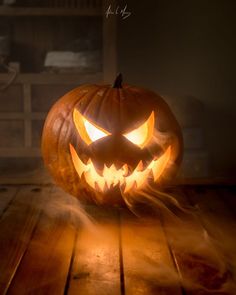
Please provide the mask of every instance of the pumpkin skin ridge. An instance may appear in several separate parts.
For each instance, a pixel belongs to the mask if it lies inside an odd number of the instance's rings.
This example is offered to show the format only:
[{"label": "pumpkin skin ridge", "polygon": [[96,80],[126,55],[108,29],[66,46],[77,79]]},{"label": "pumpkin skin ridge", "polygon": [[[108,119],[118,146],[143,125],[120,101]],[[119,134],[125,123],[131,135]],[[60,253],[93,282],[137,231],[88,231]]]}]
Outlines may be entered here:
[{"label": "pumpkin skin ridge", "polygon": [[[90,98],[89,101],[87,97],[84,97],[84,100],[83,98],[81,102],[80,100],[80,105],[77,106],[77,108],[80,112],[82,115],[86,116],[87,110],[90,108],[94,101],[94,96],[99,93],[101,90],[98,86],[97,90],[98,89],[93,95],[93,96],[91,95],[92,96],[91,99]],[[87,101],[88,100],[86,105],[84,106],[83,107],[82,112],[80,109],[84,103],[85,98]],[[102,99],[104,96],[101,97],[101,98]],[[90,118],[88,117],[88,119],[92,119]],[[106,90],[108,90],[107,88]]]},{"label": "pumpkin skin ridge", "polygon": [[[83,95],[77,100],[75,101],[77,102],[72,105],[74,106],[71,106],[70,111],[68,114],[68,115],[65,119],[62,125],[64,125],[71,115],[71,112],[74,108],[78,102],[78,100],[82,100],[88,93],[85,93],[85,95]],[[61,155],[60,148],[60,144],[58,144],[58,155]],[[96,92],[97,94],[98,89],[96,88],[95,87],[93,94],[93,96]],[[66,161],[69,165],[70,163],[70,162],[68,158],[66,158]],[[70,130],[70,126],[67,130],[67,133],[69,128]],[[59,164],[60,162],[60,157],[59,159]],[[63,174],[62,179],[64,176]],[[90,95],[92,95],[91,92]],[[59,137],[61,135],[60,133]],[[59,141],[60,143],[60,140]]]},{"label": "pumpkin skin ridge", "polygon": [[[68,119],[71,114],[71,109],[69,109],[67,114],[66,115],[63,119],[64,119],[62,125],[61,123],[61,127],[59,133],[57,145],[57,152],[59,165],[60,167],[62,162],[60,155],[61,155],[60,148],[61,136],[63,128],[67,122]],[[78,98],[79,100],[83,98],[87,94],[85,91],[84,95],[82,94],[80,98]],[[63,173],[61,176],[62,180],[64,177]],[[75,103],[73,103],[73,108],[75,105]],[[76,101],[77,103],[77,100]],[[67,131],[68,133],[68,130]]]},{"label": "pumpkin skin ridge", "polygon": [[[143,98],[134,91],[132,91],[133,87],[133,86],[128,87],[130,86],[126,84],[125,83],[124,89],[121,89],[122,93],[122,96],[126,97],[126,96],[128,97],[121,101],[125,103],[126,100],[130,100],[131,99],[136,102],[136,105],[134,106],[138,106],[138,110],[139,109],[145,108],[145,100],[143,100]],[[123,129],[123,133],[130,131],[132,125],[132,129],[138,128],[139,126],[140,125],[144,123],[150,115],[153,110],[156,113],[154,108],[150,107],[149,110],[149,112],[145,112],[145,116],[142,116],[142,118],[137,120],[137,119],[134,120],[130,126],[129,127],[126,123],[126,127],[127,128]],[[122,117],[125,117],[129,114],[125,114],[123,111],[122,113]],[[136,114],[137,112],[139,116],[139,114],[137,111]],[[156,121],[156,118],[155,119]]]},{"label": "pumpkin skin ridge", "polygon": [[[123,89],[124,88],[115,89],[110,87],[109,86],[107,90],[109,91],[109,90],[113,91],[121,96],[126,96],[125,93],[126,93],[125,90],[131,88],[132,90],[132,87],[130,86]],[[99,125],[99,120],[95,120],[90,117],[92,116],[88,116],[87,111],[87,110],[89,107],[89,105],[84,108],[83,106],[83,109],[78,108],[82,115],[84,115],[89,119],[92,121],[94,120],[95,123]],[[143,99],[139,97],[143,95],[140,95],[139,93],[138,97],[137,96],[137,92],[131,91],[135,93],[132,94],[132,101],[133,99],[134,101],[137,97],[139,102],[142,102],[140,101]],[[136,125],[134,125],[134,127],[138,127],[138,125],[143,123],[146,119],[147,118],[142,118],[142,121],[136,122],[135,120]],[[120,103],[122,104],[123,98],[116,101],[121,101],[119,102],[120,108],[122,108],[122,105],[120,105]],[[104,101],[105,97],[103,97],[102,105],[103,104],[107,103]],[[145,88],[145,91],[149,93],[151,91],[147,91]],[[129,98],[125,98],[125,100],[129,100]],[[109,99],[109,94],[111,93],[107,93]],[[150,115],[152,110],[150,108]],[[128,84],[124,84],[125,87]],[[127,130],[123,130],[124,133]],[[105,88],[102,84],[103,89]],[[111,132],[111,130],[109,130],[107,131]],[[123,93],[123,95],[120,94]],[[90,102],[93,103],[93,101]],[[141,106],[142,103],[140,103]],[[122,116],[122,111],[121,114]],[[148,113],[147,116],[148,118]],[[153,93],[152,91],[151,93]],[[134,124],[133,122],[132,124]],[[129,95],[130,97],[130,94]]]},{"label": "pumpkin skin ridge", "polygon": [[[115,88],[110,87],[107,92],[106,95],[103,100],[100,107],[100,112],[98,117],[97,117],[100,122],[101,118],[103,121],[103,118],[101,114],[106,113],[107,106],[105,105],[109,104],[111,109],[110,110],[111,113],[113,108],[114,102],[113,96],[118,94]],[[107,131],[113,134],[114,134],[114,128],[108,128],[108,125],[106,121],[106,124],[107,128],[105,128]],[[111,98],[110,96],[112,96],[112,100]],[[117,104],[116,100],[115,103],[116,104]]]},{"label": "pumpkin skin ridge", "polygon": [[[68,110],[67,108],[67,112],[66,116],[63,116],[63,122],[60,127],[60,130],[62,130],[63,126],[68,118],[70,117],[71,113],[71,109],[77,104],[78,100],[82,99],[83,97],[87,95],[87,92],[85,92],[80,95],[82,96],[78,98],[77,95],[74,99],[75,103],[74,101]],[[59,136],[58,136],[56,144],[55,144],[57,148],[57,152],[56,153],[58,157],[58,162],[60,167],[60,163],[62,162],[60,158],[60,145],[61,135],[61,131],[59,131]],[[77,87],[69,92],[69,93],[64,95],[60,100],[61,101],[65,96],[70,95],[75,92],[77,92],[78,88],[80,88],[81,87]],[[43,154],[45,153],[44,150],[44,141],[42,141],[42,146]],[[87,86],[88,85],[83,85],[85,86],[81,86],[82,88],[81,90],[83,91]],[[56,104],[60,102],[58,100],[57,102],[53,107],[57,108],[57,106]],[[46,119],[45,125],[44,126],[46,127],[48,123]],[[62,179],[64,178],[64,175],[60,174]],[[52,118],[48,117],[49,121],[51,119],[52,121]],[[53,123],[55,122],[54,117],[53,119]],[[44,134],[44,130],[43,128],[43,132]],[[44,158],[45,160],[45,157]]]},{"label": "pumpkin skin ridge", "polygon": [[[140,93],[142,93],[142,95],[145,95],[149,97],[147,98],[152,100],[152,103],[154,103],[158,100],[159,103],[160,101],[162,105],[166,108],[170,109],[170,107],[168,104],[161,95],[151,90],[144,87],[137,87],[133,85],[127,85],[130,87],[125,88],[125,87],[123,88],[128,89],[132,92],[133,92],[139,96],[140,96]],[[179,130],[179,124],[175,117],[173,115],[172,120],[173,118],[175,122],[177,127],[178,127],[176,130],[178,131]],[[157,111],[157,118],[158,116],[158,109]],[[122,84],[125,86],[128,84]],[[156,117],[155,115],[155,119],[156,121]],[[160,131],[162,131],[161,129]]]},{"label": "pumpkin skin ridge", "polygon": [[[94,114],[94,112],[92,117],[91,114],[88,113],[88,109],[98,103],[96,99],[96,97],[93,97],[89,103],[90,104],[85,106],[87,107],[80,108],[78,105],[77,109],[82,115],[92,122],[93,122],[97,125],[103,127],[101,128],[108,130],[106,131],[110,132],[112,131],[107,129],[109,128],[105,128],[100,124],[99,119],[101,111],[100,112],[99,114]],[[108,102],[105,101],[109,100],[109,97],[111,89],[109,88],[103,88],[104,92],[102,96],[99,99],[99,109],[102,110],[104,105]]]},{"label": "pumpkin skin ridge", "polygon": [[[145,110],[141,113],[145,114],[146,110],[151,109],[151,105],[156,105],[155,112],[160,102],[160,108],[162,112],[162,118],[166,113],[166,118],[161,126],[167,126],[164,131],[157,129],[157,125],[155,121],[155,130],[156,128],[160,133],[165,132],[169,133],[172,129],[175,138],[173,140],[175,146],[173,151],[176,147],[178,151],[171,157],[174,162],[178,164],[181,160],[181,151],[183,146],[181,132],[177,121],[170,110],[168,105],[160,95],[148,90],[143,95],[142,91],[133,91],[133,86],[129,85],[123,89],[114,89],[109,86],[94,85],[84,86],[78,87],[63,96],[62,99],[69,94],[73,96],[78,94],[74,93],[75,89],[79,92],[88,88],[88,92],[83,96],[71,98],[74,102],[74,104],[68,103],[69,106],[66,111],[68,115],[66,118],[61,118],[58,131],[57,144],[58,151],[56,151],[57,157],[58,158],[51,167],[52,171],[50,171],[52,176],[57,178],[57,182],[67,191],[80,198],[79,188],[81,187],[89,191],[91,195],[87,197],[95,201],[93,202],[112,204],[114,200],[112,196],[110,196],[111,192],[106,193],[102,196],[89,188],[84,180],[79,178],[75,171],[70,155],[68,152],[68,143],[65,145],[66,140],[72,140],[75,145],[76,152],[78,152],[77,146],[80,146],[82,141],[79,137],[77,130],[75,129],[73,120],[70,115],[72,110],[84,99],[89,102],[88,95],[92,101],[92,106],[88,104],[86,108],[86,112],[90,112],[91,107],[97,108],[93,111],[94,117],[98,118],[98,122],[95,118],[91,119],[104,129],[103,121],[105,118],[107,126],[109,123],[109,118],[112,118],[112,115],[107,119],[105,113],[110,111],[108,106],[112,106],[110,112],[116,108],[116,117],[118,122],[123,121],[122,117],[127,116],[127,110],[123,112],[125,107],[128,105],[123,103],[123,100],[128,100],[130,95],[125,93],[130,89],[132,92],[132,99],[133,109],[130,108],[131,112],[135,112],[134,116],[131,113],[131,118],[125,118],[123,125],[125,126],[126,122],[130,122],[130,126],[125,127],[130,130],[134,124],[134,123],[139,124],[133,121],[140,116],[138,110],[142,108],[142,99]],[[45,158],[51,162],[52,156],[52,152],[51,147],[46,145]],[[100,105],[96,97],[101,88],[105,93],[101,99],[102,103]],[[56,165],[61,166],[69,171],[60,174],[56,169]],[[150,114],[146,113],[145,118],[142,114],[139,119],[139,122],[143,122]],[[139,103],[140,102],[136,109],[135,103],[137,94]],[[53,119],[54,123],[56,120],[56,114],[54,114]],[[155,114],[155,120],[159,120],[158,115]],[[68,178],[71,184],[71,187],[67,184]],[[62,107],[65,105],[63,100],[60,105]],[[46,136],[48,137],[50,132],[46,132]],[[105,128],[107,131],[111,132],[112,130]],[[46,166],[51,164],[46,161]],[[144,106],[147,101],[148,106]],[[55,140],[53,140],[53,145],[55,145]],[[115,154],[114,156],[113,164],[115,161]],[[71,99],[64,98],[68,101]],[[175,122],[177,122],[177,126],[175,126]],[[95,91],[91,90],[92,87]],[[65,148],[66,146],[66,155],[65,152]],[[116,200],[115,203],[120,201]],[[109,103],[107,102],[112,99]],[[165,175],[163,174],[161,178]]]},{"label": "pumpkin skin ridge", "polygon": [[[100,119],[100,115],[103,111],[104,105],[106,104],[107,100],[111,99],[110,98],[110,94],[111,90],[110,88],[106,88],[108,89],[104,90],[104,93],[102,101],[97,111],[96,116],[96,120],[97,118],[99,122],[101,118]],[[110,132],[112,131],[108,130],[106,131]]]},{"label": "pumpkin skin ridge", "polygon": [[[43,134],[47,132],[48,133],[46,129],[46,126],[50,124],[48,123],[51,123],[52,119],[52,115],[51,117],[49,113],[49,115],[46,119],[44,125],[43,132],[42,132]],[[51,109],[52,112],[57,109],[58,104],[59,106],[60,100],[56,102]],[[43,139],[42,142],[41,147],[44,154],[44,149],[46,148],[45,145],[45,143]],[[70,96],[71,93],[74,93],[75,89],[72,90],[68,93],[65,95]],[[59,138],[57,138],[57,142],[59,142]],[[85,85],[82,87],[84,88],[87,86]],[[64,95],[61,99],[62,99],[66,96]],[[44,160],[46,159],[44,156]],[[76,97],[75,100],[77,99]],[[43,138],[44,140],[44,137]]]},{"label": "pumpkin skin ridge", "polygon": [[[107,88],[104,92],[104,94],[102,98],[101,103],[99,107],[99,112],[97,112],[96,117],[96,123],[97,121],[99,122],[101,118],[100,119],[101,115],[100,115],[103,111],[104,106],[110,98],[110,95],[109,97],[111,90],[111,88]],[[106,129],[107,131],[111,133],[111,130],[107,130],[107,127]]]},{"label": "pumpkin skin ridge", "polygon": [[[79,107],[83,104],[79,102],[77,102],[74,106],[72,111],[72,113],[75,108],[86,120],[87,120],[98,126],[96,123],[97,120],[91,120],[91,118],[90,117],[86,115],[86,111],[88,108],[90,104],[91,106],[93,98],[89,101],[89,104],[84,107],[83,108],[81,111]],[[77,133],[81,139],[82,141],[82,139],[78,130],[77,129],[77,128],[74,122],[73,123],[75,126],[75,130],[76,128]],[[104,100],[105,94],[106,96],[105,92],[109,91],[108,90],[107,88],[104,92],[104,93],[103,97],[101,97],[101,99],[103,98]],[[99,92],[100,90],[100,88],[98,92],[95,92],[95,94]],[[89,145],[83,141],[87,146]],[[81,101],[83,99],[82,97]]]}]

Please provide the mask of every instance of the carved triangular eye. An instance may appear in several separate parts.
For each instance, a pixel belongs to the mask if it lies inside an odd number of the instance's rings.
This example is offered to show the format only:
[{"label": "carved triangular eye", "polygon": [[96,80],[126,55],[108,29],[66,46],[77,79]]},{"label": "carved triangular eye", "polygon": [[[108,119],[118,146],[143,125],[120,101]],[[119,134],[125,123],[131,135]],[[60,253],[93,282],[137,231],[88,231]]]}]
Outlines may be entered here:
[{"label": "carved triangular eye", "polygon": [[154,124],[155,119],[154,116],[154,112],[153,110],[151,114],[149,117],[141,126],[134,130],[133,130],[130,132],[123,135],[125,137],[131,142],[136,145],[142,148],[147,145],[153,134]]},{"label": "carved triangular eye", "polygon": [[93,142],[107,136],[111,134],[112,133],[110,133],[97,125],[93,123],[80,114],[78,110],[76,109],[74,109],[73,114],[73,120],[77,130],[79,133],[84,142],[88,145],[89,145]]}]

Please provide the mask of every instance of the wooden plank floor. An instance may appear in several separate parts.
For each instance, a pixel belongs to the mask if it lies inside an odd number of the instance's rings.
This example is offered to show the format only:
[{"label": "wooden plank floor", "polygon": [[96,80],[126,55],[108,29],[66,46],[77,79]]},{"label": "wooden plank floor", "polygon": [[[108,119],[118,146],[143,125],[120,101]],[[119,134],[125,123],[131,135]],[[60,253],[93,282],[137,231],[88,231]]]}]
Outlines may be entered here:
[{"label": "wooden plank floor", "polygon": [[171,210],[161,211],[153,205],[152,213],[138,217],[123,207],[106,209],[93,206],[82,207],[75,198],[69,196],[56,187],[27,185],[0,186],[0,295],[10,294],[91,295],[130,295],[134,294],[141,295],[148,294],[175,295],[236,294],[235,274],[236,273],[236,191],[234,186],[217,187],[208,185],[202,186],[180,186],[168,189],[166,192],[177,199],[181,204],[181,208],[169,206]]}]

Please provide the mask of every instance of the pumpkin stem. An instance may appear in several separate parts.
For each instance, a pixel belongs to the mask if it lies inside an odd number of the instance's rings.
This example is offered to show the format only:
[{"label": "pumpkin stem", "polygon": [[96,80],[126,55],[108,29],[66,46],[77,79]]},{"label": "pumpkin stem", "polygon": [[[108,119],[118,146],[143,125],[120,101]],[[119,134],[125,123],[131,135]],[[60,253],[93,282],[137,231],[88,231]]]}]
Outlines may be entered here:
[{"label": "pumpkin stem", "polygon": [[116,78],[113,85],[113,88],[122,88],[122,84],[123,78],[121,73],[119,73]]}]

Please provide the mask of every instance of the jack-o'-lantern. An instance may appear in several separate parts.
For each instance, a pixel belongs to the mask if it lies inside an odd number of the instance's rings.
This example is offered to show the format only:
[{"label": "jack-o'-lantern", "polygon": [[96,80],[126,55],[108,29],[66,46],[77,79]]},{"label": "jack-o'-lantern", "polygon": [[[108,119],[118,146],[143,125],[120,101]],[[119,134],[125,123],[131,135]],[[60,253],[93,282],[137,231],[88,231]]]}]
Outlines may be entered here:
[{"label": "jack-o'-lantern", "polygon": [[42,139],[42,150],[45,163],[58,185],[68,192],[80,199],[92,200],[98,203],[107,204],[122,203],[121,195],[132,193],[142,189],[147,185],[159,185],[174,176],[182,158],[182,136],[180,128],[169,107],[160,96],[148,90],[128,85],[122,85],[122,78],[120,74],[113,85],[86,85],[76,88],[65,95],[52,107],[45,122]]}]

